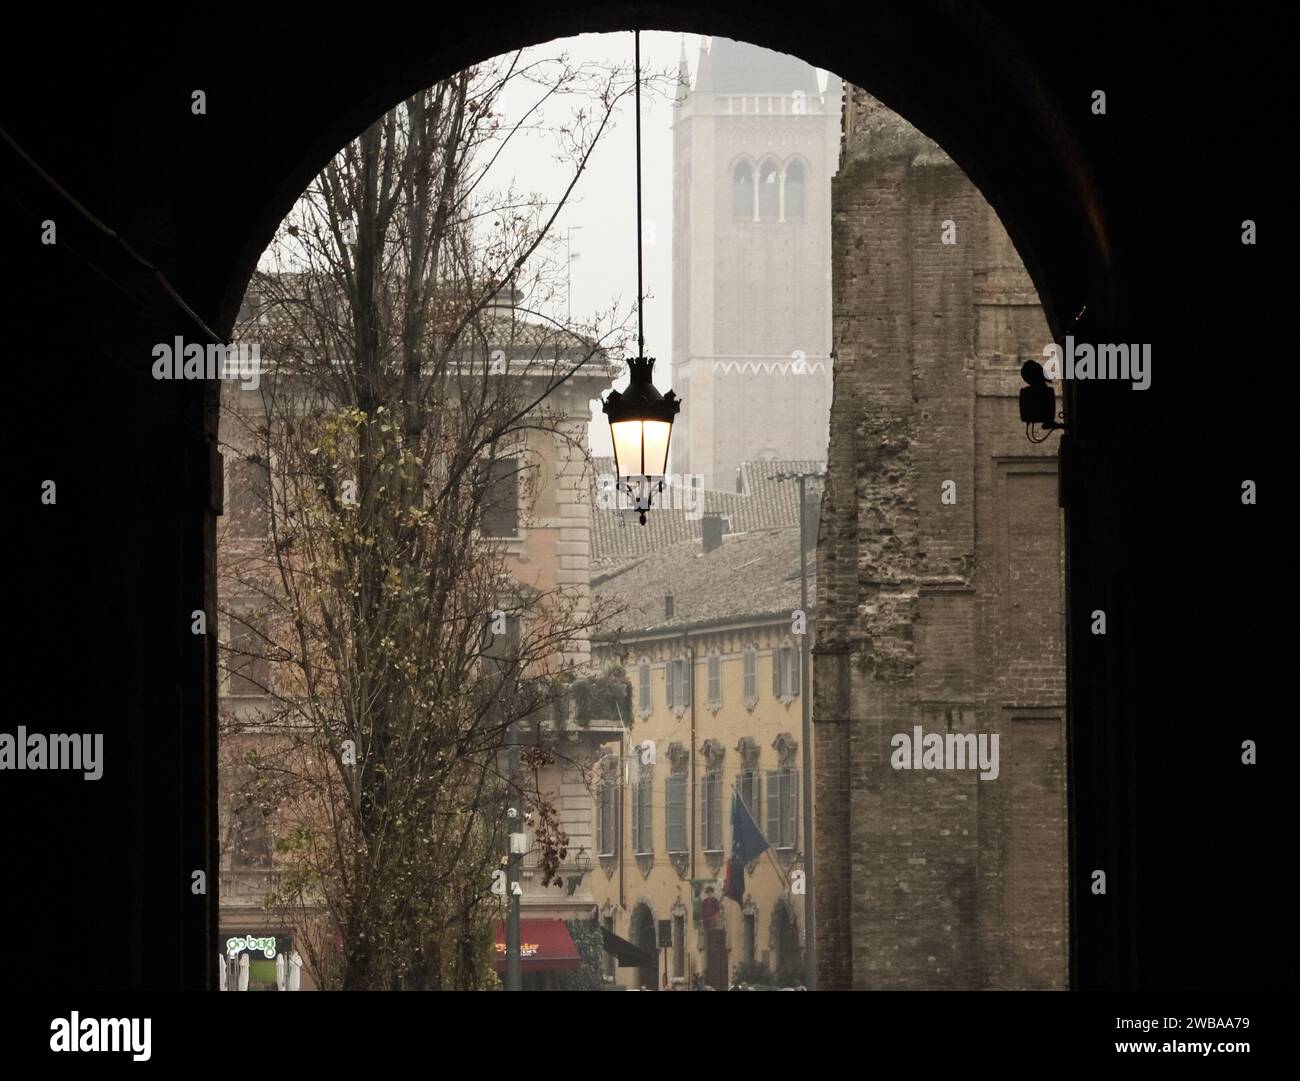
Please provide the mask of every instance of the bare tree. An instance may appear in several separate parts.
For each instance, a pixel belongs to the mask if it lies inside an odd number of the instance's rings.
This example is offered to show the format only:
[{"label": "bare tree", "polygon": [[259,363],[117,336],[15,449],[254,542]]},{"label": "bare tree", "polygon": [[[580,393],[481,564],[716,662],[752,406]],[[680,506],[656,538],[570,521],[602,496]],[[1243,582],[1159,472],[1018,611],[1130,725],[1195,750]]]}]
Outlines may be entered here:
[{"label": "bare tree", "polygon": [[[222,545],[223,616],[232,627],[227,667],[263,695],[262,707],[224,714],[232,781],[275,827],[278,876],[267,902],[292,923],[318,984],[346,989],[480,987],[490,980],[490,872],[501,856],[505,803],[522,798],[536,817],[547,877],[558,867],[566,840],[535,785],[503,774],[501,750],[508,728],[549,708],[562,673],[597,620],[584,593],[518,579],[487,525],[519,488],[526,505],[542,468],[529,455],[538,432],[585,457],[585,425],[556,403],[572,380],[607,369],[606,350],[622,327],[612,311],[579,329],[549,316],[559,275],[547,249],[551,228],[630,85],[630,73],[514,54],[439,82],[386,113],[335,156],[276,234],[273,264],[254,277],[255,312],[241,334],[259,341],[269,368],[254,406],[232,392],[222,431],[243,468],[246,503],[266,524]],[[492,184],[492,168],[514,139],[545,126],[573,170],[565,190],[549,198]],[[533,101],[509,121],[500,111],[507,88],[534,87]],[[555,125],[555,102],[577,102]]]}]

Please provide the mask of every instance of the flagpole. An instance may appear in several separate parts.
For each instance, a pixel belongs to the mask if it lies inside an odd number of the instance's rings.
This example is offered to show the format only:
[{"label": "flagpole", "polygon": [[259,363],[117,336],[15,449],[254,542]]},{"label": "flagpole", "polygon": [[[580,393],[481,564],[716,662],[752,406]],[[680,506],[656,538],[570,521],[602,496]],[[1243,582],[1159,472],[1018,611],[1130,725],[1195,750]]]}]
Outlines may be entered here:
[{"label": "flagpole", "polygon": [[[755,828],[766,844],[764,851],[768,856],[782,884],[788,886],[790,880],[774,855],[774,847],[750,811],[744,799],[740,794],[734,778],[732,782],[733,796],[733,801],[738,799],[753,823]],[[735,831],[733,822],[733,851],[735,843]],[[730,858],[735,858],[734,853]]]}]

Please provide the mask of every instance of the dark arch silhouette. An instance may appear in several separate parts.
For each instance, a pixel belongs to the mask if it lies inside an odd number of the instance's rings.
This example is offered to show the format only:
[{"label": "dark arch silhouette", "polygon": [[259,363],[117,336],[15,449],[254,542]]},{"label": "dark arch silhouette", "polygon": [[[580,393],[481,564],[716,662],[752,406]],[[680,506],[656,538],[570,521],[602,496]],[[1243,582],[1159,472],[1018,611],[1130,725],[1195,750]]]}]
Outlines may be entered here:
[{"label": "dark arch silhouette", "polygon": [[[1209,353],[1245,357],[1271,350],[1272,270],[1239,243],[1240,220],[1269,214],[1274,179],[1252,166],[1274,135],[1271,105],[1285,37],[1249,11],[1250,50],[1225,33],[1208,42],[1217,92],[1180,100],[1193,51],[1168,47],[1171,21],[1196,36],[1201,23],[1116,0],[1031,6],[939,0],[808,1],[798,15],[771,0],[572,1],[559,8],[506,0],[493,7],[332,2],[307,8],[264,6],[254,19],[147,3],[60,26],[59,63],[6,70],[1,221],[11,244],[11,356],[33,358],[13,368],[12,465],[26,485],[58,480],[58,509],[36,505],[16,531],[14,611],[25,621],[11,657],[15,687],[33,688],[28,726],[61,731],[76,717],[94,718],[117,753],[111,775],[36,805],[16,786],[14,864],[38,867],[6,912],[46,949],[36,977],[103,987],[215,987],[216,893],[177,892],[196,868],[216,879],[215,666],[210,641],[176,631],[189,611],[211,601],[216,475],[212,388],[155,384],[147,373],[152,344],[198,330],[149,267],[160,268],[197,317],[228,332],[257,258],[293,200],[337,148],[414,89],[510,48],[589,31],[656,29],[718,34],[793,53],[862,86],[943,146],[999,214],[1034,282],[1054,334],[1157,344],[1153,388],[1140,394],[1100,385],[1062,387],[1071,428],[1062,468],[1068,551],[1072,984],[1077,987],[1233,987],[1276,984],[1281,969],[1216,929],[1252,925],[1271,858],[1260,823],[1266,790],[1240,762],[1240,718],[1274,717],[1255,635],[1261,590],[1186,588],[1206,575],[1201,534],[1212,524],[1217,566],[1260,567],[1271,553],[1261,514],[1243,518],[1237,491],[1269,463],[1254,384],[1230,377]],[[9,13],[12,40],[44,41],[48,14],[37,7]],[[1213,131],[1214,151],[1196,158],[1197,185],[1165,181]],[[1207,608],[1215,662],[1190,681],[1188,660],[1207,652]],[[131,245],[131,252],[79,213],[50,180]],[[1091,869],[1111,869],[1104,902],[1088,891]],[[1088,635],[1086,613],[1107,609],[1107,638]],[[69,613],[91,613],[95,632],[69,636]],[[1216,438],[1188,438],[1187,419],[1212,419]],[[34,242],[46,217],[58,222],[57,248]],[[1087,98],[1104,83],[1111,113],[1092,115]],[[68,925],[99,928],[90,943],[62,933]],[[204,116],[189,108],[196,89],[207,95]],[[1203,882],[1207,857],[1222,887]]]}]

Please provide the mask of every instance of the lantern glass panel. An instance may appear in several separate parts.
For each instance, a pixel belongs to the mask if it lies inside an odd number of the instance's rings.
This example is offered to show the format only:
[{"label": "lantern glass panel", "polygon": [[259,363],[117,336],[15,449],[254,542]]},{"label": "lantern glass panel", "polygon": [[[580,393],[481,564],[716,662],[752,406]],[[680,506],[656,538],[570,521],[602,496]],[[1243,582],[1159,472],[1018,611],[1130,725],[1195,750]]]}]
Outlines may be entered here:
[{"label": "lantern glass panel", "polygon": [[611,423],[611,432],[618,471],[622,476],[637,475],[641,472],[640,468],[641,462],[642,420],[629,420]]},{"label": "lantern glass panel", "polygon": [[645,420],[629,420],[612,423],[611,430],[616,460],[620,474],[624,476],[662,476],[666,473],[671,424],[665,421]]},{"label": "lantern glass panel", "polygon": [[644,424],[644,475],[653,477],[664,476],[667,472],[669,440],[672,426],[670,422],[646,420]]}]

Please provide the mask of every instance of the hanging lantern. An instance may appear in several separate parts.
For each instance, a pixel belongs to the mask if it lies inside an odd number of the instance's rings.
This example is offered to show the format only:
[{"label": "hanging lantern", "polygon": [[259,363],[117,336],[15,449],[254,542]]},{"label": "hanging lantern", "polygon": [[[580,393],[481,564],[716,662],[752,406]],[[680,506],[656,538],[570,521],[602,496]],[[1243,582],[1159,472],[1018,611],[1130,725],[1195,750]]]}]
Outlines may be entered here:
[{"label": "hanging lantern", "polygon": [[680,403],[672,390],[663,396],[652,382],[654,358],[637,357],[628,362],[631,373],[630,384],[624,392],[611,391],[603,403],[603,411],[609,420],[619,486],[631,495],[644,525],[655,487],[662,492],[664,475],[668,472],[668,455],[673,421],[680,409]]},{"label": "hanging lantern", "polygon": [[603,403],[603,411],[609,420],[619,488],[628,492],[639,515],[641,524],[645,526],[654,490],[662,491],[668,467],[668,455],[672,426],[681,404],[671,389],[665,396],[654,385],[652,376],[655,359],[644,356],[645,347],[642,311],[644,296],[643,284],[640,103],[640,52],[638,31],[635,35],[636,162],[637,183],[638,357],[628,360],[631,381],[625,391],[611,391]]}]

